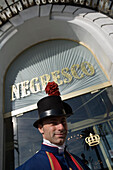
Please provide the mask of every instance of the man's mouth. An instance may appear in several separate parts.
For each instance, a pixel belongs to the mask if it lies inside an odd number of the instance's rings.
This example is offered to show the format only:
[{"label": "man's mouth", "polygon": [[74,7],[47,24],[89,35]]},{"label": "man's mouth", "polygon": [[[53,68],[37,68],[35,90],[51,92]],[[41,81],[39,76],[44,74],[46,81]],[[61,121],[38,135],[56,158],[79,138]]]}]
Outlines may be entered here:
[{"label": "man's mouth", "polygon": [[67,135],[64,133],[58,133],[54,135],[57,135],[55,136],[61,137],[65,137]]}]

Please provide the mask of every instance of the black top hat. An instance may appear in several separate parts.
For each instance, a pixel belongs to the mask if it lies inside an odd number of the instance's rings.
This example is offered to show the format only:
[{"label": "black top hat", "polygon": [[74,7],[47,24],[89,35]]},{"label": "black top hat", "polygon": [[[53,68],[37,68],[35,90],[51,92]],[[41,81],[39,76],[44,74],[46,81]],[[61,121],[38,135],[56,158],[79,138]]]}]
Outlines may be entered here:
[{"label": "black top hat", "polygon": [[[39,124],[41,120],[47,117],[54,116],[65,116],[67,117],[71,115],[72,113],[72,108],[66,103],[62,101],[60,96],[50,95],[52,96],[49,96],[45,97],[38,101],[40,102],[37,103],[38,109],[38,120],[35,122],[34,122],[33,126],[37,128],[38,128],[38,124]],[[57,94],[61,94],[58,92],[57,90]],[[58,86],[57,89],[58,91]],[[55,88],[54,91],[55,93]]]}]

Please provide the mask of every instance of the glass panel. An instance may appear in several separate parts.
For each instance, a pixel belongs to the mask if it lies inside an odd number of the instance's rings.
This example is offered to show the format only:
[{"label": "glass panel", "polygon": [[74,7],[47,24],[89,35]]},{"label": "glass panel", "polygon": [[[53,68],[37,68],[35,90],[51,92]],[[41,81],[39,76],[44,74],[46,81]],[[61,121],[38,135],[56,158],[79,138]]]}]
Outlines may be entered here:
[{"label": "glass panel", "polygon": [[4,120],[4,131],[5,137],[4,141],[5,140],[4,144],[5,150],[5,158],[4,162],[5,160],[4,169],[7,170],[13,170],[14,168],[14,148],[13,133],[13,129],[12,118],[8,118]]},{"label": "glass panel", "polygon": [[33,111],[23,115],[16,118],[16,117],[13,118],[14,132],[15,150],[15,167],[17,167],[23,163],[33,155],[40,149],[40,145],[42,141],[41,135],[37,129],[33,127],[33,124],[37,118],[37,110],[35,110]]},{"label": "glass panel", "polygon": [[113,132],[110,126],[109,127],[110,123],[109,121],[105,123],[103,123],[101,124],[96,126],[96,130],[98,134],[99,134],[101,138],[101,142],[102,146],[101,148],[104,155],[105,159],[108,158],[109,160],[110,165],[113,167]]},{"label": "glass panel", "polygon": [[108,113],[113,110],[113,106],[107,94],[107,93],[106,89],[103,89],[96,93],[90,94],[92,93],[90,93],[80,96],[70,99],[66,100],[67,103],[71,105],[72,109],[73,109],[74,115],[70,117],[71,124],[72,123],[73,123],[91,118],[93,118],[97,116],[101,116],[104,117],[104,114],[107,112]]},{"label": "glass panel", "polygon": [[89,136],[90,133],[93,133],[94,135],[93,127],[91,127],[89,128],[83,129],[79,131],[71,132],[68,134],[67,143],[67,147],[70,152],[76,154],[74,155],[78,155],[83,161],[84,162],[90,167],[90,169],[94,170],[98,170],[100,169],[105,170],[103,169],[108,169],[105,161],[100,148],[99,145],[90,147],[85,141],[85,138]]},{"label": "glass panel", "polygon": [[111,123],[112,126],[112,130],[113,128],[113,120],[109,122]]}]

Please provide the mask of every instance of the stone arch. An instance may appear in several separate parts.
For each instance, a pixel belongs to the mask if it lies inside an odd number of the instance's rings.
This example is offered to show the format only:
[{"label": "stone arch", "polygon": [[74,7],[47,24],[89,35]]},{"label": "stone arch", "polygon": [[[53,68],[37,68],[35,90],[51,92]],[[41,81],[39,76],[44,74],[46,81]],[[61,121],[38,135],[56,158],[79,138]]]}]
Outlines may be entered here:
[{"label": "stone arch", "polygon": [[[102,66],[105,70],[109,77],[112,84],[113,76],[112,77],[113,67],[113,50],[112,46],[113,42],[113,20],[104,14],[95,11],[87,8],[68,5],[57,5],[47,4],[49,5],[38,6],[34,6],[22,11],[17,15],[9,20],[6,24],[1,27],[0,36],[0,42],[1,40],[0,49],[1,50],[0,57],[0,63],[2,63],[0,69],[0,78],[1,76],[0,85],[1,83],[0,90],[0,123],[1,135],[0,146],[2,149],[3,143],[3,133],[2,129],[3,125],[3,83],[5,74],[7,70],[11,63],[15,59],[17,55],[27,48],[38,42],[49,39],[64,38],[76,40],[82,42],[94,52]],[[0,157],[2,158],[2,150],[1,150]],[[3,165],[0,165],[1,169]],[[2,159],[0,163],[2,164]]]}]

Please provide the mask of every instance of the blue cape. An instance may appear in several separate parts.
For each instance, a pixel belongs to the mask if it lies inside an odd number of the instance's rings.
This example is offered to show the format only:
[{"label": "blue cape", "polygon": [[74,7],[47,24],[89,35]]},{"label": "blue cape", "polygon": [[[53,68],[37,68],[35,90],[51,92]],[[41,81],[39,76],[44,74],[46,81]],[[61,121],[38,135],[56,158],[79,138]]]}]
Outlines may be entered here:
[{"label": "blue cape", "polygon": [[[58,148],[49,146],[47,145],[42,144],[41,149],[38,153],[37,153],[31,158],[22,165],[19,167],[15,169],[18,170],[51,170],[51,168],[49,160],[47,156],[46,151],[52,153],[57,159],[60,164],[60,165],[62,169],[63,170],[69,170],[69,166],[70,168],[71,166],[72,170],[78,170],[78,169],[75,165],[73,161],[72,161],[70,157],[65,150],[63,153],[59,153],[58,150]],[[89,170],[89,168],[82,162],[80,158],[74,155],[73,155],[76,160],[78,161],[81,166],[82,166],[83,170]]]}]

